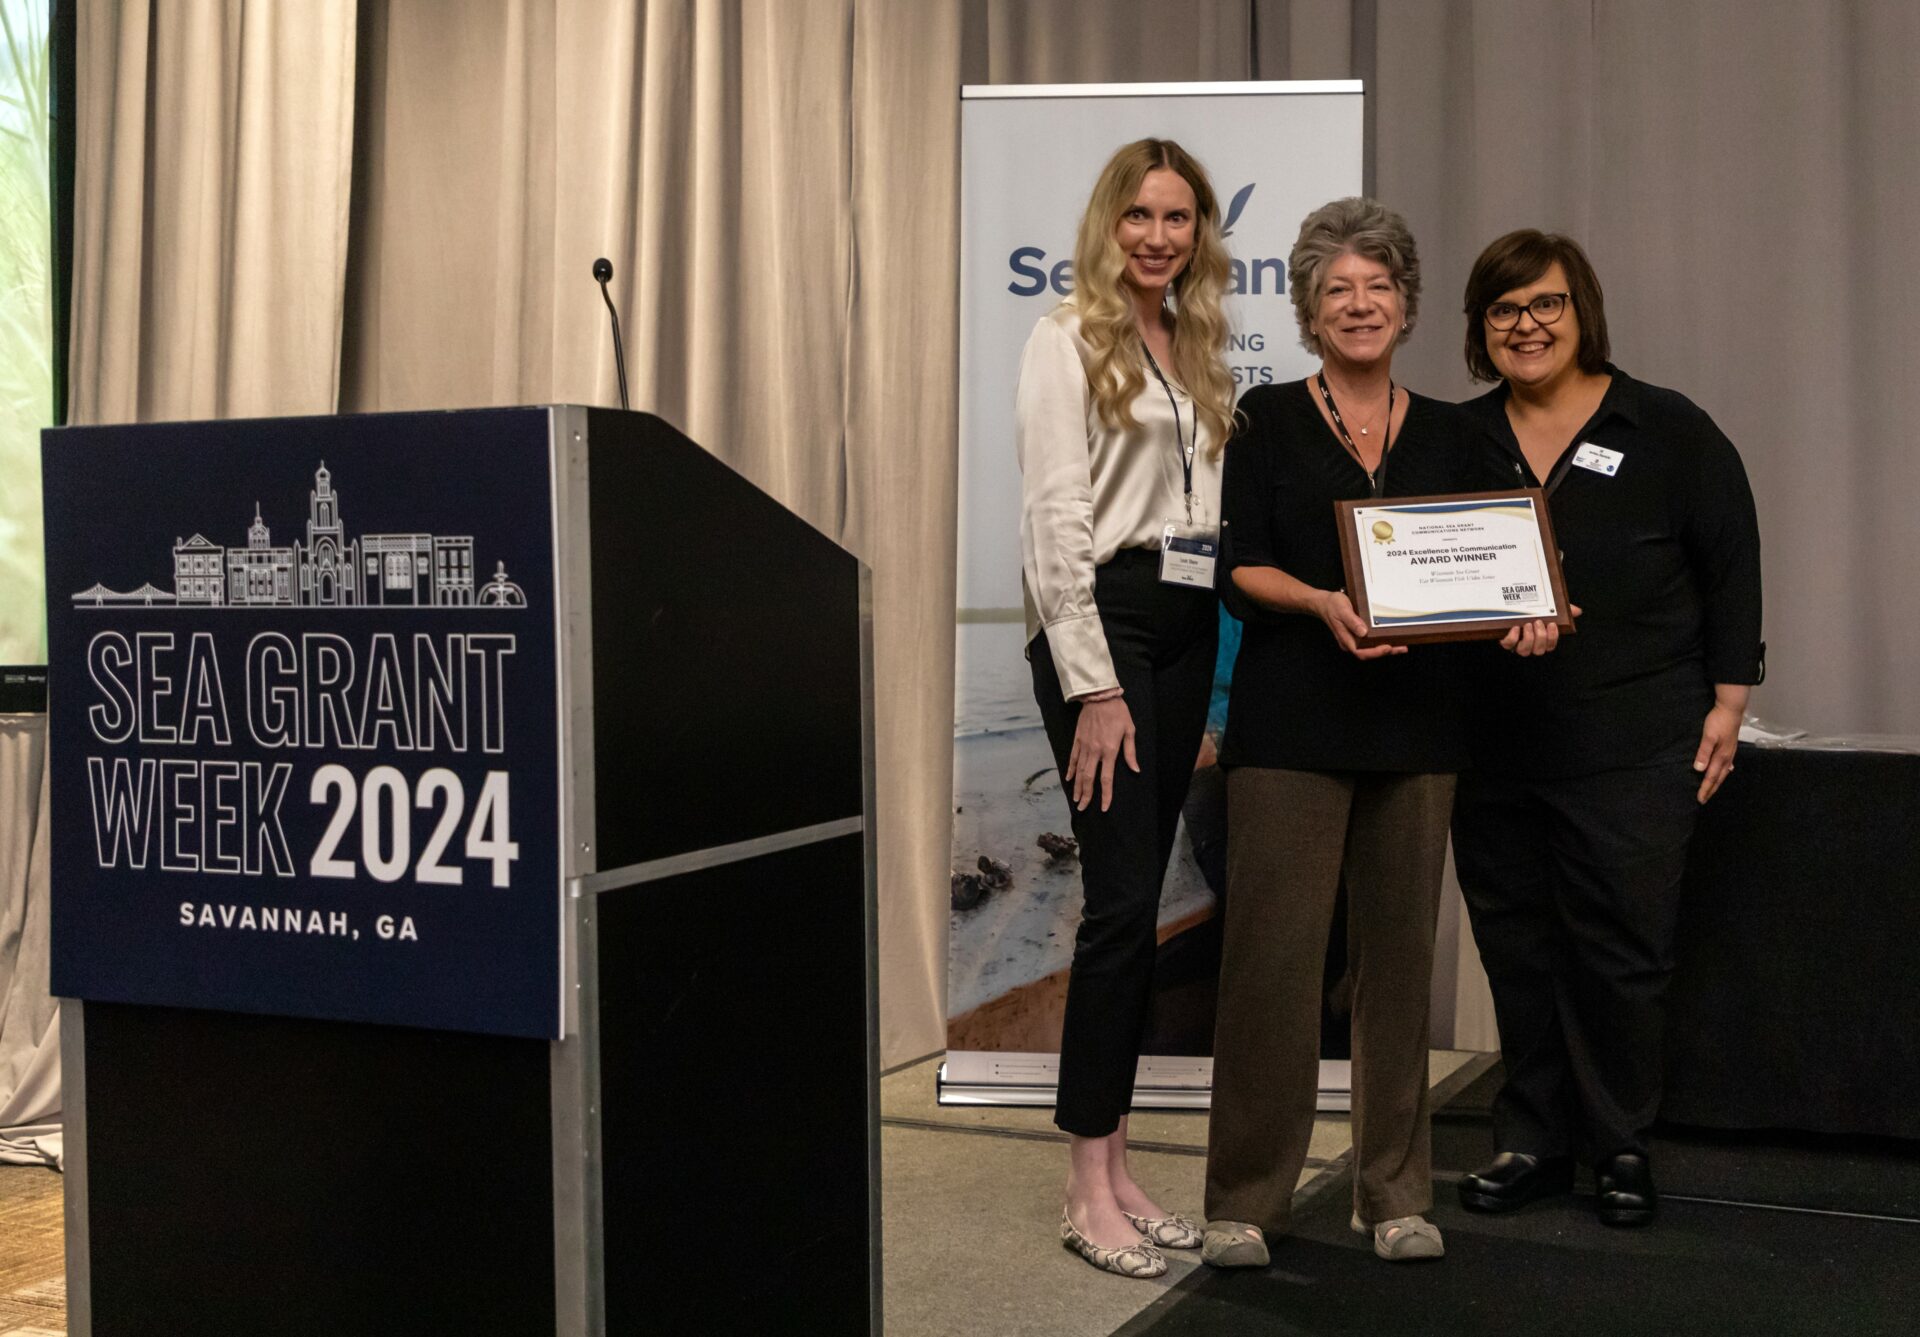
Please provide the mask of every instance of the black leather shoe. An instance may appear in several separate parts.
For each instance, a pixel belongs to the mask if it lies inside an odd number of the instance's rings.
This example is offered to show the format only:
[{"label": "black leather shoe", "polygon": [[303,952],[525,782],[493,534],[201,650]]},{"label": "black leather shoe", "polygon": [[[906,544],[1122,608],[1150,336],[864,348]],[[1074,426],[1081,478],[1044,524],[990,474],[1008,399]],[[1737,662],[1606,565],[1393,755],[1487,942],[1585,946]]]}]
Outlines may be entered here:
[{"label": "black leather shoe", "polygon": [[1490,1213],[1509,1211],[1542,1198],[1571,1192],[1573,1180],[1573,1159],[1565,1156],[1543,1158],[1524,1153],[1503,1152],[1485,1167],[1462,1178],[1458,1186],[1461,1205],[1471,1211]]},{"label": "black leather shoe", "polygon": [[1596,1168],[1598,1216],[1603,1224],[1622,1227],[1644,1226],[1653,1220],[1657,1204],[1657,1195],[1646,1156],[1634,1153],[1621,1153],[1601,1161]]}]

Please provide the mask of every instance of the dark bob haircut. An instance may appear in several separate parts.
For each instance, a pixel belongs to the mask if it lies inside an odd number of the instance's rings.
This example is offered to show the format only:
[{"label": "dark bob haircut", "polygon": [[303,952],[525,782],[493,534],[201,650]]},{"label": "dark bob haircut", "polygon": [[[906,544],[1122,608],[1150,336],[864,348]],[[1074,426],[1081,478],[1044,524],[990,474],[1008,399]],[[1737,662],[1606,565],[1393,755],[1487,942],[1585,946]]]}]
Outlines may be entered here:
[{"label": "dark bob haircut", "polygon": [[1580,327],[1577,361],[1581,370],[1592,375],[1604,371],[1611,355],[1601,287],[1592,266],[1578,242],[1562,234],[1523,229],[1503,235],[1486,247],[1474,264],[1466,286],[1465,311],[1467,318],[1465,353],[1467,368],[1475,381],[1491,382],[1502,379],[1487,350],[1485,311],[1504,294],[1539,280],[1556,261],[1562,266]]}]

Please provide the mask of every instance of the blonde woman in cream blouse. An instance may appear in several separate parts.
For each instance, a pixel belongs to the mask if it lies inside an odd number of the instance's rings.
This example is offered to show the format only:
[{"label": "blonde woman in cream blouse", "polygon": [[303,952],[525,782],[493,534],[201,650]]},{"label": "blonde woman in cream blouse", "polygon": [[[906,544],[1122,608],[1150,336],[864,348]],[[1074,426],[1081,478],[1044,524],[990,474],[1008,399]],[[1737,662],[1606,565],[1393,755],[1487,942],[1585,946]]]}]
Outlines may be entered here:
[{"label": "blonde woman in cream blouse", "polygon": [[1039,706],[1070,802],[1081,853],[1084,905],[1072,962],[1062,1038],[1056,1124],[1071,1136],[1062,1240],[1094,1265],[1127,1276],[1152,1277],[1167,1270],[1162,1248],[1199,1248],[1201,1232],[1147,1197],[1127,1171],[1126,1120],[1152,983],[1159,895],[1207,714],[1218,631],[1212,568],[1218,552],[1221,454],[1232,423],[1233,381],[1223,359],[1227,332],[1221,304],[1230,277],[1215,195],[1202,168],[1172,141],[1147,139],[1123,147],[1103,169],[1079,228],[1075,252],[1076,294],[1039,321],[1024,351],[1017,396],[1017,445],[1023,478],[1022,542],[1029,657]]}]

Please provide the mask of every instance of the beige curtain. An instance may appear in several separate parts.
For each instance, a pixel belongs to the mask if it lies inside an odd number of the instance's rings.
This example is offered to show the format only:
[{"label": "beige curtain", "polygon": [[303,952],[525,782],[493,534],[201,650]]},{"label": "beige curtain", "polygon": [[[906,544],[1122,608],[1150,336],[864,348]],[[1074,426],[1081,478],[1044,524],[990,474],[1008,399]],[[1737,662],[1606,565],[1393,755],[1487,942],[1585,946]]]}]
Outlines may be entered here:
[{"label": "beige curtain", "polygon": [[1256,5],[1215,0],[1163,0],[1090,6],[1082,0],[974,0],[970,15],[975,26],[970,36],[968,82],[1004,84],[1202,81],[1251,78]]},{"label": "beige curtain", "polygon": [[875,575],[883,1060],[892,1063],[938,1047],[944,1015],[946,811],[950,789],[956,208],[959,5],[776,0],[734,4],[493,4],[464,6],[460,23],[410,0],[363,5],[351,265],[347,282],[343,411],[547,401],[618,402],[606,315],[589,267],[598,255],[614,261],[633,403],[667,418],[872,566]]},{"label": "beige curtain", "polygon": [[552,3],[476,3],[454,9],[415,0],[375,1],[360,6],[351,203],[351,260],[347,269],[339,407],[346,411],[487,406],[544,402],[552,397],[554,306],[553,233],[556,215],[555,12]]},{"label": "beige curtain", "polygon": [[47,743],[45,716],[0,715],[0,1163],[60,1164],[62,1152],[58,1009],[49,992],[49,814],[45,802]]},{"label": "beige curtain", "polygon": [[944,1045],[952,771],[957,444],[959,117],[957,94],[964,27],[959,3],[881,3],[856,5],[853,35],[856,114],[852,135],[853,264],[847,408],[848,520],[845,539],[875,569],[877,710],[882,778],[880,912],[883,1063],[893,1065]]},{"label": "beige curtain", "polygon": [[93,0],[79,7],[75,227],[69,415],[78,424],[332,411],[336,394],[351,155],[354,15],[352,0],[305,0],[299,4],[206,0]]}]

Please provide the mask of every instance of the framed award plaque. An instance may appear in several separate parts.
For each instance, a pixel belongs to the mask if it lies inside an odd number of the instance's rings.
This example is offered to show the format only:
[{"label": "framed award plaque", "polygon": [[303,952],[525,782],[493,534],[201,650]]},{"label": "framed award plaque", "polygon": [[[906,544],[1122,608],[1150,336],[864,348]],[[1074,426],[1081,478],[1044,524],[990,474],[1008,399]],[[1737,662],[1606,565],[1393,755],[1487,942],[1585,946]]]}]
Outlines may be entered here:
[{"label": "framed award plaque", "polygon": [[1574,630],[1546,497],[1539,488],[1498,492],[1336,502],[1335,507],[1350,602],[1368,627],[1362,646],[1500,638],[1511,627],[1539,620],[1556,624],[1564,635]]}]

